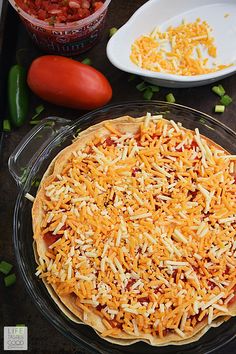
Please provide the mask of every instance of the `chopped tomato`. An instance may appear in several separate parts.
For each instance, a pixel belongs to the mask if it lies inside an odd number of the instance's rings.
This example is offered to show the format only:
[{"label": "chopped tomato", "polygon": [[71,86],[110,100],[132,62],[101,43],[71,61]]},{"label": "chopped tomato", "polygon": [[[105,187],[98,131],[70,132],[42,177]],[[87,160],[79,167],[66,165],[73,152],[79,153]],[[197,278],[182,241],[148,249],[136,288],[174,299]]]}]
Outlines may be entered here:
[{"label": "chopped tomato", "polygon": [[198,193],[197,189],[196,191],[190,191],[189,189],[188,194],[188,196],[192,196],[190,197],[190,201],[193,201],[197,195]]},{"label": "chopped tomato", "polygon": [[131,286],[137,281],[133,278],[129,280],[126,286],[126,289],[129,291],[131,287]]},{"label": "chopped tomato", "polygon": [[58,240],[62,235],[53,235],[53,233],[52,232],[48,232],[44,234],[43,238],[47,245],[49,246]]},{"label": "chopped tomato", "polygon": [[96,308],[99,312],[100,311],[106,307],[106,305],[102,305],[100,304],[96,306]]},{"label": "chopped tomato", "polygon": [[232,305],[236,300],[236,293],[233,298],[232,296],[232,300],[231,298],[230,301],[229,300],[228,305]]},{"label": "chopped tomato", "polygon": [[154,291],[155,294],[162,293],[163,293],[163,291],[160,285],[159,287],[157,287]]},{"label": "chopped tomato", "polygon": [[101,1],[97,1],[99,2],[95,2],[94,5],[94,12],[98,10],[103,4],[103,2]]},{"label": "chopped tomato", "polygon": [[208,285],[211,290],[215,288],[216,285],[212,282],[209,280],[208,281]]},{"label": "chopped tomato", "polygon": [[163,331],[163,335],[164,337],[170,333],[174,331],[173,330],[168,328],[167,328]]},{"label": "chopped tomato", "polygon": [[64,23],[77,21],[85,18],[89,16],[95,12],[103,5],[103,1],[85,0],[36,0],[16,0],[17,5],[27,13],[31,15],[40,20],[45,21],[52,25],[56,23]]},{"label": "chopped tomato", "polygon": [[132,177],[135,177],[137,172],[140,172],[142,170],[139,168],[133,168],[132,171]]},{"label": "chopped tomato", "polygon": [[141,132],[139,132],[134,136],[136,137],[134,137],[136,141],[138,146],[142,146],[141,141]]},{"label": "chopped tomato", "polygon": [[116,147],[117,143],[113,141],[115,140],[112,140],[110,136],[106,138],[105,142],[106,146],[110,146],[115,145]]},{"label": "chopped tomato", "polygon": [[[188,145],[184,144],[183,146],[185,150],[188,150],[193,149],[199,145],[193,140],[190,145]],[[178,152],[182,152],[183,150],[183,149],[181,146],[180,148],[176,148],[177,153]]]},{"label": "chopped tomato", "polygon": [[198,147],[198,143],[197,145],[196,141],[193,140],[191,144],[191,148]]},{"label": "chopped tomato", "polygon": [[230,272],[230,268],[227,264],[224,272],[224,274],[228,275]]},{"label": "chopped tomato", "polygon": [[148,297],[141,297],[143,298],[139,298],[138,300],[141,304],[145,302],[149,303],[150,301]]},{"label": "chopped tomato", "polygon": [[154,133],[152,136],[152,139],[158,138],[162,135],[160,134]]}]

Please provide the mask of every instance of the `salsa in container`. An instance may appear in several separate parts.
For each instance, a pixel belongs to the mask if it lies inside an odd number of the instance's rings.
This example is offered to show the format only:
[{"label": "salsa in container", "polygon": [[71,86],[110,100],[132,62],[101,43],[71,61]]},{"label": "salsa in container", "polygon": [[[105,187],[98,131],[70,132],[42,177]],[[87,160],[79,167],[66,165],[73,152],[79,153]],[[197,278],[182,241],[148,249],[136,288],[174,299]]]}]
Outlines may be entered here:
[{"label": "salsa in container", "polygon": [[23,0],[8,0],[19,14],[31,37],[36,44],[43,50],[49,53],[53,53],[65,55],[77,55],[91,48],[98,40],[102,32],[108,6],[111,0]]}]

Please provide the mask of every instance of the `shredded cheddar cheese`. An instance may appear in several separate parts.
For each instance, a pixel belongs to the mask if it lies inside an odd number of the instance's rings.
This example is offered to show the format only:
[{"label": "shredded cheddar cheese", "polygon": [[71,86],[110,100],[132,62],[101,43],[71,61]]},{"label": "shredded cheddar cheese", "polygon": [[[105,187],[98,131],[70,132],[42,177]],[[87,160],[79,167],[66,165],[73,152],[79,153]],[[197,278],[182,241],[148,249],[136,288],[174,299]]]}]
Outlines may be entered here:
[{"label": "shredded cheddar cheese", "polygon": [[141,68],[153,71],[188,76],[204,74],[217,71],[225,68],[231,65],[218,65],[209,63],[209,57],[216,58],[217,54],[214,37],[211,34],[212,30],[206,21],[202,21],[198,18],[195,22],[189,23],[184,22],[176,27],[169,27],[165,32],[161,32],[157,27],[149,34],[143,35],[132,44],[130,57],[131,61]]},{"label": "shredded cheddar cheese", "polygon": [[46,197],[43,201],[44,218],[41,227],[41,236],[49,247],[44,260],[40,259],[36,274],[55,286],[59,295],[75,294],[77,306],[84,312],[84,322],[90,312],[100,316],[106,329],[102,336],[120,335],[121,331],[134,335],[148,333],[162,338],[169,332],[174,332],[183,338],[194,330],[195,326],[205,319],[210,324],[218,314],[227,314],[228,305],[235,295],[236,275],[236,197],[235,170],[231,168],[236,156],[227,154],[210,143],[196,131],[185,130],[179,123],[153,118],[148,113],[146,121],[141,123],[138,134],[122,134],[107,123],[107,137],[96,137],[79,151],[73,151],[60,175],[55,176],[44,186]]}]

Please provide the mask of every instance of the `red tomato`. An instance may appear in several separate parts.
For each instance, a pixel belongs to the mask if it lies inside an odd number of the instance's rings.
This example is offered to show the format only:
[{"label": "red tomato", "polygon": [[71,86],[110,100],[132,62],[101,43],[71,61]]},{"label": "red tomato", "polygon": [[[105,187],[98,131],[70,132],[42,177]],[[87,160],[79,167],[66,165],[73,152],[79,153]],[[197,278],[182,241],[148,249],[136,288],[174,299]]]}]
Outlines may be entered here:
[{"label": "red tomato", "polygon": [[91,110],[105,105],[112,98],[112,89],[108,81],[102,73],[90,66],[81,63],[69,58],[53,55],[45,55],[34,60],[29,68],[27,80],[29,86],[34,93],[46,101],[62,106],[78,109]]}]

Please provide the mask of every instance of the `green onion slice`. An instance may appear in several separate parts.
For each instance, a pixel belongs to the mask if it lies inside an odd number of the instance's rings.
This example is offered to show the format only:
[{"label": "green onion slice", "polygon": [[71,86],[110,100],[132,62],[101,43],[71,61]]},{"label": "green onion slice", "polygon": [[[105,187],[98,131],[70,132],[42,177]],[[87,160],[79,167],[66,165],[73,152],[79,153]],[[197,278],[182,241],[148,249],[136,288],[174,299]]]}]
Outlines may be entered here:
[{"label": "green onion slice", "polygon": [[225,106],[223,105],[216,105],[215,108],[215,112],[218,113],[223,113],[225,110]]},{"label": "green onion slice", "polygon": [[1,261],[0,266],[0,272],[4,273],[6,275],[10,272],[13,266],[13,265],[5,261]]},{"label": "green onion slice", "polygon": [[36,113],[39,114],[43,111],[44,111],[45,107],[42,105],[40,105],[36,107],[35,110]]},{"label": "green onion slice", "polygon": [[230,96],[226,95],[225,95],[221,97],[220,102],[222,105],[227,106],[231,103],[232,103],[232,98]]},{"label": "green onion slice", "polygon": [[217,94],[217,95],[221,97],[225,94],[225,90],[222,85],[220,85],[212,87],[212,91]]},{"label": "green onion slice", "polygon": [[109,37],[111,37],[119,30],[115,27],[112,27],[109,31]]},{"label": "green onion slice", "polygon": [[147,89],[147,85],[144,81],[142,82],[137,85],[136,84],[136,89],[141,92]]},{"label": "green onion slice", "polygon": [[42,121],[40,120],[32,120],[28,123],[31,125],[36,125],[40,123]]},{"label": "green onion slice", "polygon": [[135,74],[131,74],[130,76],[129,74],[128,81],[129,82],[131,82],[135,80],[136,79],[136,75]]},{"label": "green onion slice", "polygon": [[143,98],[146,100],[151,100],[153,96],[153,93],[152,89],[148,87],[144,92],[143,94]]},{"label": "green onion slice", "polygon": [[36,114],[32,117],[32,120],[35,120],[41,113],[42,112],[46,109],[45,108],[43,105],[40,105],[36,107],[35,110]]},{"label": "green onion slice", "polygon": [[170,93],[166,95],[166,101],[170,103],[175,103],[175,98],[173,94],[171,93]]},{"label": "green onion slice", "polygon": [[159,92],[160,90],[161,89],[157,86],[153,85],[148,85],[148,89],[149,87],[152,91],[153,92]]},{"label": "green onion slice", "polygon": [[90,58],[85,58],[85,59],[80,62],[87,65],[92,65],[92,62]]},{"label": "green onion slice", "polygon": [[5,277],[4,280],[5,286],[8,287],[12,285],[16,282],[16,276],[14,272],[13,274],[11,274]]},{"label": "green onion slice", "polygon": [[3,131],[6,132],[12,131],[11,130],[10,121],[8,120],[3,120]]}]

